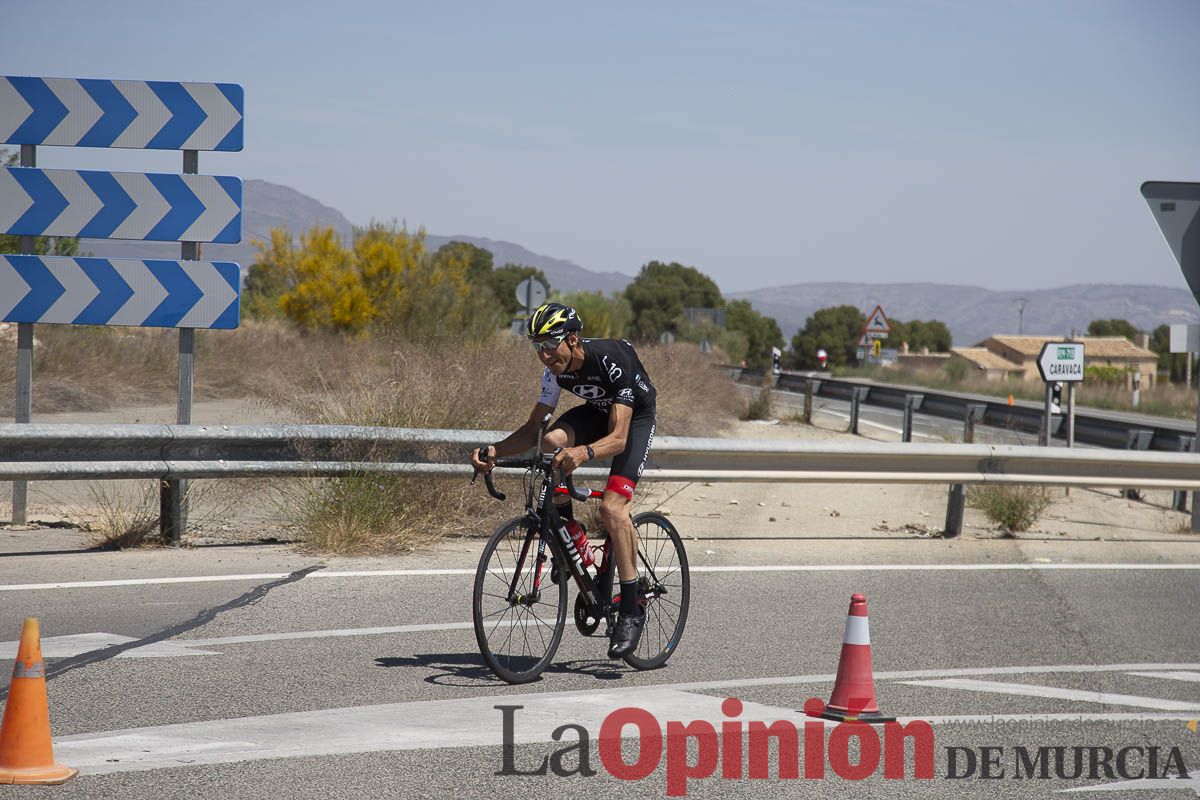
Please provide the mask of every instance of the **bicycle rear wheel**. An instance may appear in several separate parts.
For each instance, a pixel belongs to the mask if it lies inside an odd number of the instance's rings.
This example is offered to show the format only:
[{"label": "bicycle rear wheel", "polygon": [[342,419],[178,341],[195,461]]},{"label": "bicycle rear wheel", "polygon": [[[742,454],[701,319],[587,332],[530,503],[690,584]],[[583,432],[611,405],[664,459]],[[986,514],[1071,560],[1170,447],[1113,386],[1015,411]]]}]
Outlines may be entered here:
[{"label": "bicycle rear wheel", "polygon": [[495,531],[485,546],[476,572],[473,594],[473,623],[478,646],[485,661],[495,674],[508,683],[518,684],[535,680],[550,663],[560,642],[565,625],[568,593],[564,575],[556,585],[550,581],[552,548],[547,547],[547,560],[538,566],[539,534],[527,527],[525,518],[514,518]]},{"label": "bicycle rear wheel", "polygon": [[686,553],[678,532],[667,518],[655,512],[644,512],[632,518],[638,538],[638,560],[639,589],[646,595],[646,623],[637,648],[623,659],[631,666],[640,671],[662,667],[679,646],[686,622],[690,598],[690,577]]}]

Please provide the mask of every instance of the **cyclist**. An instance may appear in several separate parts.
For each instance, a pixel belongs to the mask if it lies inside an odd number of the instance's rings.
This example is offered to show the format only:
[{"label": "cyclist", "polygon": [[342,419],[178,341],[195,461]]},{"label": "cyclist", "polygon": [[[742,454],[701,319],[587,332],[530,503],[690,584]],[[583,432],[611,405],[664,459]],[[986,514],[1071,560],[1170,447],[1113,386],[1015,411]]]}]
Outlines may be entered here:
[{"label": "cyclist", "polygon": [[[582,322],[575,309],[558,303],[546,303],[536,309],[527,321],[526,333],[544,368],[538,400],[527,422],[507,437],[487,447],[487,462],[480,460],[480,447],[472,451],[471,464],[482,473],[490,471],[496,457],[518,454],[534,446],[540,421],[556,407],[561,389],[566,388],[587,402],[560,415],[540,443],[544,453],[561,447],[554,464],[568,474],[591,459],[612,457],[612,466],[600,506],[601,517],[610,538],[620,580],[620,609],[608,652],[609,658],[618,659],[635,650],[646,620],[637,589],[636,536],[628,508],[647,459],[656,425],[656,391],[631,344],[625,340],[581,338]],[[575,519],[569,495],[555,495],[555,504],[564,521]]]}]

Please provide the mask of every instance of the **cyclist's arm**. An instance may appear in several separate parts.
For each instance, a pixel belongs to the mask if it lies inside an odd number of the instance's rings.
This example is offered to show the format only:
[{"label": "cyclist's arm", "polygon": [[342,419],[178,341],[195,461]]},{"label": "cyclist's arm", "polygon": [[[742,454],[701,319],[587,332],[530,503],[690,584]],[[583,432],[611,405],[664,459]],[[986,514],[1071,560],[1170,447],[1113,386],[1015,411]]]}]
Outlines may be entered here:
[{"label": "cyclist's arm", "polygon": [[[590,445],[596,459],[617,455],[625,451],[632,415],[632,407],[615,403],[610,407],[609,420],[609,433]],[[562,450],[555,458],[554,465],[569,474],[589,460],[586,445],[578,445]]]},{"label": "cyclist's arm", "polygon": [[609,434],[591,444],[597,458],[603,458],[618,455],[625,451],[633,412],[632,406],[614,403],[610,408],[609,419]]}]

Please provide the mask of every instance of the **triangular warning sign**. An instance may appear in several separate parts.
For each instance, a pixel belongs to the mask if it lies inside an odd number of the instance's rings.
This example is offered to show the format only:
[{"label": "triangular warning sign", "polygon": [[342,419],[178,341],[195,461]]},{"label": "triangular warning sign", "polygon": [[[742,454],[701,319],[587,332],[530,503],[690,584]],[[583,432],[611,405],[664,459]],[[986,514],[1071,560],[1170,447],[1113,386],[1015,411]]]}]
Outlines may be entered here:
[{"label": "triangular warning sign", "polygon": [[1195,297],[1200,303],[1200,183],[1158,182],[1147,182],[1142,185],[1141,191],[1173,254],[1179,263],[1185,278]]},{"label": "triangular warning sign", "polygon": [[880,305],[877,305],[868,319],[864,329],[865,332],[888,334],[891,330],[890,324]]}]

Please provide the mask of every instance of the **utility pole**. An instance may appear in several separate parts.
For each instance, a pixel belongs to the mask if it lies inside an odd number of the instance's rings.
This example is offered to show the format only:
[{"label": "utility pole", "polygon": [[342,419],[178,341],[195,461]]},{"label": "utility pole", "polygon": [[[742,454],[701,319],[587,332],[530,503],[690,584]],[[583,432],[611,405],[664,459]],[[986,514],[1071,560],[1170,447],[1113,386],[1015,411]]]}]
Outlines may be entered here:
[{"label": "utility pole", "polygon": [[1018,309],[1019,317],[1018,335],[1023,335],[1023,313],[1029,301],[1027,297],[1020,297],[1015,301]]}]

